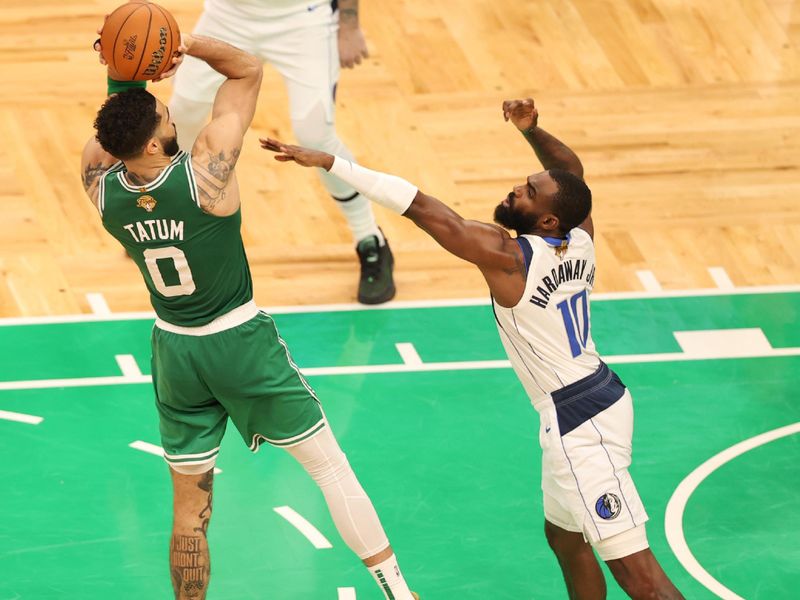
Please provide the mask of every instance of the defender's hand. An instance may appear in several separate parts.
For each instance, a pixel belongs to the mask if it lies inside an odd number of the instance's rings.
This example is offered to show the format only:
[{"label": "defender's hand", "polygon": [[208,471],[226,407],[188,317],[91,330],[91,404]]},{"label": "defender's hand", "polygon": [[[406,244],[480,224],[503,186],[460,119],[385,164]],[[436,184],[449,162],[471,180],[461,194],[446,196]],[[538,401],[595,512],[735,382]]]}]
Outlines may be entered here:
[{"label": "defender's hand", "polygon": [[368,51],[364,35],[359,27],[345,26],[340,26],[338,33],[338,48],[341,68],[352,68],[356,65],[361,63],[363,58],[368,58]]},{"label": "defender's hand", "polygon": [[538,110],[535,108],[533,99],[528,98],[523,100],[508,100],[504,101],[502,106],[505,121],[510,121],[521,131],[525,131],[537,126],[538,120]]},{"label": "defender's hand", "polygon": [[285,144],[277,140],[270,138],[265,139],[259,138],[260,143],[262,148],[277,153],[274,157],[276,161],[285,162],[293,161],[304,167],[317,167],[329,170],[333,166],[334,157],[327,153],[298,146]]}]

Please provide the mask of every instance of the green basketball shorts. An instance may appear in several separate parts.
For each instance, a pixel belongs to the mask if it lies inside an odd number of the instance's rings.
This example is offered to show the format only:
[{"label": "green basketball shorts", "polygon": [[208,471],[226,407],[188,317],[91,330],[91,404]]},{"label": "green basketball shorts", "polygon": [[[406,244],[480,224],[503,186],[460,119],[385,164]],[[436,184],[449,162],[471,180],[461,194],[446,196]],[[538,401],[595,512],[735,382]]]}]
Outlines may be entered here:
[{"label": "green basketball shorts", "polygon": [[[290,446],[307,439],[325,426],[325,419],[316,395],[295,364],[271,317],[258,311],[251,302],[200,328],[181,328],[158,320],[152,334],[152,369],[164,456],[170,466],[181,473],[202,473],[213,467],[229,417],[254,453],[264,441],[276,446]],[[230,327],[232,313],[238,313],[239,324]]]}]

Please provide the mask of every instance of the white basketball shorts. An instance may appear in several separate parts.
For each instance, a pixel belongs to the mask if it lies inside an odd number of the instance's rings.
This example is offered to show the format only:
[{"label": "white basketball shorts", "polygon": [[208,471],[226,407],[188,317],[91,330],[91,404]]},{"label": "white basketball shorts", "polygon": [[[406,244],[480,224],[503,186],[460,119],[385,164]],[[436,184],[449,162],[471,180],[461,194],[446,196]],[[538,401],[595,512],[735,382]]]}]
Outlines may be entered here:
[{"label": "white basketball shorts", "polygon": [[[207,3],[193,33],[217,38],[253,54],[279,71],[287,85],[292,119],[301,119],[322,102],[328,122],[333,121],[334,93],[340,70],[337,39],[338,13],[332,13],[330,2],[325,0],[310,0],[307,6],[300,6],[298,11],[279,15],[254,17],[234,2],[216,0]],[[174,93],[190,101],[211,103],[225,78],[199,59],[187,56],[174,78]]]},{"label": "white basketball shorts", "polygon": [[[551,394],[553,402],[537,406],[540,416],[540,442],[542,449],[542,484],[545,519],[564,530],[582,533],[585,539],[599,551],[604,541],[642,525],[648,518],[628,469],[631,462],[633,424],[632,396],[612,370],[602,363],[596,373]],[[635,549],[628,554],[648,547],[643,527],[639,527],[643,540],[634,543]]]}]

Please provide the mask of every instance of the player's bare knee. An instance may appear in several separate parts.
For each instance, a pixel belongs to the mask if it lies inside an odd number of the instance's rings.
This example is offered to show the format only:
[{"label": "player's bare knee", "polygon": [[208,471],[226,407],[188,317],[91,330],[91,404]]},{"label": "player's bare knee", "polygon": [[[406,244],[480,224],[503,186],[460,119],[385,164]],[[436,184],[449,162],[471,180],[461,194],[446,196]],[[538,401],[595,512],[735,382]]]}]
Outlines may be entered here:
[{"label": "player's bare knee", "polygon": [[546,539],[550,547],[558,556],[568,552],[577,550],[579,547],[578,541],[582,542],[582,538],[579,540],[580,535],[563,529],[545,520],[544,530]]}]

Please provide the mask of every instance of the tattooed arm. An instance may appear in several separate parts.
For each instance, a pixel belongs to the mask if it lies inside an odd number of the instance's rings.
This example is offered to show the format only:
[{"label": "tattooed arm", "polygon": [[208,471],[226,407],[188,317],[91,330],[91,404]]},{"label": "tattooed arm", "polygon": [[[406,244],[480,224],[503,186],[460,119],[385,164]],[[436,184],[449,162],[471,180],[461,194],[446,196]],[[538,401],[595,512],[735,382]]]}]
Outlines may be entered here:
[{"label": "tattooed arm", "polygon": [[240,199],[234,169],[240,154],[244,135],[253,119],[262,76],[262,65],[256,57],[218,40],[190,35],[186,54],[202,59],[227,78],[218,91],[213,105],[211,121],[200,133],[192,150],[193,169],[198,189],[200,205],[207,213],[219,216],[231,215],[239,209]]},{"label": "tattooed arm", "polygon": [[86,144],[82,153],[81,168],[81,176],[84,188],[87,194],[95,206],[98,207],[98,185],[100,177],[109,168],[118,161],[114,157],[103,150],[100,145],[93,136]]}]

